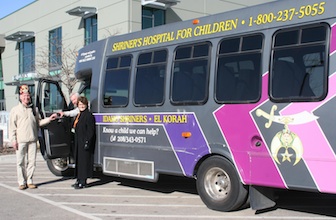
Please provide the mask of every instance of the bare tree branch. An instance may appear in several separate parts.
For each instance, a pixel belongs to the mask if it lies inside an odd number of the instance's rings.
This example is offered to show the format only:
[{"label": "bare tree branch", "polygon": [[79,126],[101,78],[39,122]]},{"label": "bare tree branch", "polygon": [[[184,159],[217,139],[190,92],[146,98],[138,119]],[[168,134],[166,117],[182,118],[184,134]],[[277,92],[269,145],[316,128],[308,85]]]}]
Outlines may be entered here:
[{"label": "bare tree branch", "polygon": [[69,95],[70,95],[78,81],[75,77],[74,72],[76,60],[78,52],[78,48],[70,45],[58,44],[58,42],[54,40],[54,44],[50,43],[50,45],[40,49],[37,54],[38,54],[35,61],[35,70],[39,78],[43,78],[52,79],[60,82],[67,88]]}]

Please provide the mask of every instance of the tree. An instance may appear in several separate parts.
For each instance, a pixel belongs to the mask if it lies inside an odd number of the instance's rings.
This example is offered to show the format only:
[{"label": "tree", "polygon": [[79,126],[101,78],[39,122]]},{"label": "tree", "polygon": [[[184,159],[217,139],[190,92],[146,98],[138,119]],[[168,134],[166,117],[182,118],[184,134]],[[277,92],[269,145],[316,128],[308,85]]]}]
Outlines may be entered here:
[{"label": "tree", "polygon": [[37,77],[42,78],[52,79],[61,82],[67,89],[70,96],[75,86],[78,81],[75,77],[74,72],[76,60],[78,52],[78,46],[65,45],[57,40],[49,40],[49,46],[43,47],[39,49],[36,57],[35,66],[35,70]]}]

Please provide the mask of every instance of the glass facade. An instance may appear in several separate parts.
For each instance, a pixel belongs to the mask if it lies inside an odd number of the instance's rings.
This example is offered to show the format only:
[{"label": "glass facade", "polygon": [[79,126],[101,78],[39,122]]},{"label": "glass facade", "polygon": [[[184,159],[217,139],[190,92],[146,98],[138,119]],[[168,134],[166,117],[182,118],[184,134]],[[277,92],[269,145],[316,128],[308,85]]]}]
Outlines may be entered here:
[{"label": "glass facade", "polygon": [[59,69],[62,64],[62,27],[60,27],[53,30],[49,31],[49,67],[51,71]]},{"label": "glass facade", "polygon": [[34,72],[35,70],[35,37],[25,41],[19,42],[18,41],[19,53],[19,74],[23,73]]},{"label": "glass facade", "polygon": [[0,55],[0,111],[4,111],[5,109],[5,100],[3,99],[5,99],[3,80],[3,76],[2,63],[1,52]]},{"label": "glass facade", "polygon": [[97,41],[97,15],[95,15],[85,19],[84,21],[85,25],[85,29],[84,40],[85,45],[87,45],[93,42]]},{"label": "glass facade", "polygon": [[165,14],[165,10],[158,9],[146,7],[142,7],[142,29],[151,28],[157,26],[163,25],[166,23]]}]

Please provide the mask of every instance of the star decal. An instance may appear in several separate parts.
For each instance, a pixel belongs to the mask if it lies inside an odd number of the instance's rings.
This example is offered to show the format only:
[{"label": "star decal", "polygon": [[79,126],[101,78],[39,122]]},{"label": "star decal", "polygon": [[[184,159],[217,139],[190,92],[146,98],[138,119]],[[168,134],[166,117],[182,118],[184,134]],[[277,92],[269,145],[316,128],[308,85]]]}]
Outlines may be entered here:
[{"label": "star decal", "polygon": [[291,162],[291,156],[293,156],[293,154],[289,154],[287,150],[285,151],[287,152],[280,154],[283,156],[282,161],[282,162],[286,161]]}]

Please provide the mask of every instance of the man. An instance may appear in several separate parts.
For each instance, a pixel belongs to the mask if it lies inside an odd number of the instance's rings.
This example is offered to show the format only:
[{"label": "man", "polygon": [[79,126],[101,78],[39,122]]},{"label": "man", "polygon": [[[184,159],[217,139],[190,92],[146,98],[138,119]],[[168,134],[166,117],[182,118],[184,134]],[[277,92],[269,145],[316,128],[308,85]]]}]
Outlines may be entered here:
[{"label": "man", "polygon": [[[70,94],[70,98],[71,104],[70,102],[69,108],[73,110],[71,110],[62,112],[59,112],[60,116],[61,117],[65,116],[74,118],[74,117],[78,115],[80,111],[77,105],[78,105],[79,93],[72,93]],[[72,137],[71,140],[70,152],[71,156],[70,158],[70,162],[68,165],[68,167],[72,167],[73,168],[75,167],[74,160],[75,149],[74,148],[74,137]],[[72,135],[74,131],[74,128],[71,129]],[[72,104],[73,106],[70,105]]]},{"label": "man", "polygon": [[27,85],[21,85],[19,89],[19,94],[20,103],[16,106],[12,108],[10,112],[9,133],[9,137],[14,149],[16,150],[17,166],[17,172],[19,187],[20,191],[28,188],[34,189],[38,187],[33,183],[33,176],[36,164],[37,145],[38,135],[38,127],[45,125],[49,123],[57,117],[57,114],[53,114],[48,118],[40,120],[36,112],[31,103],[31,99],[29,90]]},{"label": "man", "polygon": [[70,95],[70,99],[73,106],[73,110],[61,112],[60,113],[59,111],[60,117],[66,116],[71,117],[76,117],[79,112],[79,110],[77,106],[78,102],[79,94],[77,93],[73,93]]}]

